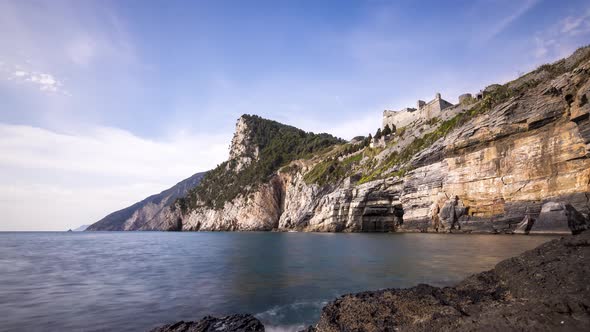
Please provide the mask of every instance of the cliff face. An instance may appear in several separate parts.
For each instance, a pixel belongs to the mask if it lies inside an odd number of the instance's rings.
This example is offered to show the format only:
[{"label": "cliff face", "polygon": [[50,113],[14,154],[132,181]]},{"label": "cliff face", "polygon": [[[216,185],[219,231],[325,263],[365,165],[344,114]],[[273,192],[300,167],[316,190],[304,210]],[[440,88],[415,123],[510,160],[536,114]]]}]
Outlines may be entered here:
[{"label": "cliff face", "polygon": [[[187,230],[290,230],[313,231],[432,231],[459,228],[463,231],[514,232],[525,217],[541,220],[543,204],[568,203],[581,213],[588,214],[590,207],[590,124],[589,116],[590,74],[589,49],[583,50],[545,70],[541,69],[506,85],[504,94],[493,104],[487,99],[467,107],[455,108],[439,122],[417,120],[405,129],[405,135],[373,157],[363,156],[348,177],[313,182],[305,180],[328,160],[336,158],[344,161],[329,165],[337,169],[324,172],[329,175],[338,173],[339,166],[354,158],[354,154],[334,156],[329,153],[306,160],[298,160],[283,168],[247,195],[239,195],[219,208],[200,207],[178,215]],[[248,128],[240,120],[231,151],[247,151],[247,146]],[[397,160],[418,141],[432,139],[431,145],[423,144],[405,160],[387,164],[387,160]],[[381,167],[381,176],[362,180],[362,170],[368,167],[369,173]],[[567,221],[550,228],[550,232],[569,232]],[[233,154],[240,165],[250,162],[238,152]],[[435,136],[442,129],[447,130],[443,135]],[[531,232],[544,231],[533,226]],[[403,210],[403,220],[396,217]]]},{"label": "cliff face", "polygon": [[367,139],[346,143],[326,134],[317,135],[254,116],[243,116],[238,121],[230,152],[230,159],[209,173],[201,183],[175,204],[160,210],[158,217],[147,222],[145,218],[127,221],[116,229],[249,230],[288,230],[338,232],[381,231],[441,231],[531,233],[538,232],[564,233],[587,228],[590,203],[590,47],[579,50],[568,58],[540,68],[512,82],[487,88],[482,99],[444,109],[437,118],[417,119],[385,140],[382,146],[371,148]]},{"label": "cliff face", "polygon": [[[316,206],[297,203],[296,210],[309,205],[307,211],[285,211],[286,219],[309,230],[361,230],[366,218],[375,219],[375,215],[390,216],[390,207],[400,203],[405,211],[403,228],[407,230],[421,230],[432,229],[431,214],[432,206],[438,204],[440,210],[448,200],[456,196],[467,209],[467,215],[462,218],[463,229],[483,230],[510,229],[512,224],[523,219],[526,214],[539,215],[542,204],[550,201],[567,202],[583,213],[589,213],[590,183],[590,142],[587,97],[590,93],[589,71],[590,63],[586,62],[576,70],[540,85],[495,107],[486,113],[474,118],[425,150],[416,154],[410,162],[413,167],[405,176],[382,179],[357,186],[340,186],[326,195],[317,198]],[[292,184],[300,190],[288,190],[287,202],[305,200],[313,190],[297,183]],[[310,215],[309,222],[304,218]]]},{"label": "cliff face", "polygon": [[245,231],[265,231],[272,230],[277,228],[277,222],[282,214],[283,196],[284,185],[281,181],[281,177],[273,177],[270,181],[259,186],[257,190],[250,194],[245,196],[240,196],[235,199],[224,204],[223,208],[219,209],[204,207],[197,208],[184,215],[180,215],[183,225],[183,230],[193,231],[198,230],[231,231],[236,231],[240,230]]}]

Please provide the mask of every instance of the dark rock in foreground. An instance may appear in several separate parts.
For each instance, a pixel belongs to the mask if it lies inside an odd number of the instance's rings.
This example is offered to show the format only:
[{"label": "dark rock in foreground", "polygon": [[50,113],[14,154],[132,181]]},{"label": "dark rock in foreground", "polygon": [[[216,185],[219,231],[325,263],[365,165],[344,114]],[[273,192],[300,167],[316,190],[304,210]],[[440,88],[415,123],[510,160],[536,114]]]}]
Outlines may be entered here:
[{"label": "dark rock in foreground", "polygon": [[316,327],[306,331],[490,331],[553,331],[557,330],[578,331],[590,331],[590,230],[579,235],[566,237],[546,243],[517,257],[501,261],[493,270],[473,275],[454,287],[439,288],[423,284],[409,289],[390,289],[346,295],[330,303],[323,308],[320,320]]},{"label": "dark rock in foreground", "polygon": [[182,321],[172,324],[163,326],[152,330],[152,332],[239,332],[254,332],[265,331],[264,327],[260,321],[253,316],[248,314],[238,314],[236,315],[232,315],[221,318],[216,318],[211,316],[207,316],[196,322],[186,322]]}]

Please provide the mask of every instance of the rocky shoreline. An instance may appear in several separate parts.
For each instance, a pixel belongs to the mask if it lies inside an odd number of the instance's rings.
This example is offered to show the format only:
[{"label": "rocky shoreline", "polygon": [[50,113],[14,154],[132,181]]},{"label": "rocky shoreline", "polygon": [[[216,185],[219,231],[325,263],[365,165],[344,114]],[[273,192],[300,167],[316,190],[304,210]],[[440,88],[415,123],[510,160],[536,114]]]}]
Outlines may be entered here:
[{"label": "rocky shoreline", "polygon": [[[322,310],[320,319],[316,325],[308,327],[305,331],[472,331],[476,330],[495,331],[586,331],[590,329],[590,230],[577,234],[553,240],[520,255],[500,262],[491,270],[470,276],[455,286],[441,288],[423,284],[407,289],[388,289],[344,295],[326,305]],[[221,318],[206,317],[196,322],[181,322],[156,328],[152,332],[264,331],[264,327],[253,315],[234,315]]]}]

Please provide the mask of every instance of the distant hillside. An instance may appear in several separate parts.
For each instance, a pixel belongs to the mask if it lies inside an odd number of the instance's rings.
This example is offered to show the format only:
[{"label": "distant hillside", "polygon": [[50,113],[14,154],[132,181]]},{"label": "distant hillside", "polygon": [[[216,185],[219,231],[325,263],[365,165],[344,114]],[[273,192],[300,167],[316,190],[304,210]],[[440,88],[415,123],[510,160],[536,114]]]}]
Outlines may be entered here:
[{"label": "distant hillside", "polygon": [[73,229],[74,232],[81,232],[86,230],[90,225],[82,225],[77,228]]},{"label": "distant hillside", "polygon": [[159,219],[163,214],[162,212],[179,198],[185,196],[189,190],[197,186],[206,173],[202,172],[194,175],[182,181],[170,188],[147,198],[126,208],[113,212],[97,222],[89,226],[85,231],[113,231],[134,230],[138,229],[142,226]]}]

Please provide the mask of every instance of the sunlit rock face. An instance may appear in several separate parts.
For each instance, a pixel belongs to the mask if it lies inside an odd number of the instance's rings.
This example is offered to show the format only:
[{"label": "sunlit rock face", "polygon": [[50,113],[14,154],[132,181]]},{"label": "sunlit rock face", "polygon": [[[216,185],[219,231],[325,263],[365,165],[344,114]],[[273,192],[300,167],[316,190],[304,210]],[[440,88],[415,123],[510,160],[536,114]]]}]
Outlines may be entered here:
[{"label": "sunlit rock face", "polygon": [[[333,187],[322,188],[306,185],[297,174],[287,183],[285,207],[278,228],[320,231],[363,231],[363,225],[371,224],[371,220],[383,220],[389,230],[432,231],[432,205],[438,205],[441,211],[455,196],[463,209],[458,217],[462,231],[481,231],[488,232],[511,231],[528,215],[539,216],[543,203],[550,201],[568,203],[581,213],[588,214],[590,193],[590,123],[588,117],[590,107],[587,99],[590,94],[590,63],[586,62],[576,69],[513,98],[455,130],[443,140],[418,154],[413,161],[415,168],[402,178],[393,178],[356,185],[345,184]],[[403,227],[393,225],[392,206],[400,204],[405,212]],[[442,218],[443,230],[449,230],[452,226],[448,218]],[[554,229],[560,232],[567,228],[567,222],[560,230]]]},{"label": "sunlit rock face", "polygon": [[261,185],[258,190],[248,195],[239,197],[226,203],[221,209],[205,208],[199,208],[192,211],[187,215],[183,216],[183,230],[193,231],[198,230],[221,231],[269,231],[277,228],[279,218],[282,212],[284,185],[281,178],[277,176],[268,183]]},{"label": "sunlit rock face", "polygon": [[236,129],[231,143],[229,159],[235,161],[235,166],[234,171],[238,172],[242,170],[258,157],[259,151],[259,147],[252,142],[251,131],[245,118],[240,116],[236,125]]},{"label": "sunlit rock face", "polygon": [[[476,113],[425,148],[412,152],[413,156],[403,164],[405,172],[391,172],[373,181],[361,181],[358,174],[342,179],[320,184],[304,180],[323,159],[318,157],[294,160],[258,184],[244,183],[245,191],[220,206],[212,207],[202,204],[183,212],[173,206],[163,209],[156,218],[142,224],[134,223],[133,229],[232,230],[262,230],[340,232],[473,232],[516,233],[541,232],[543,223],[542,208],[545,203],[567,204],[578,213],[578,219],[586,222],[590,211],[590,54],[590,48],[585,48],[561,62],[561,74],[549,75],[545,70],[537,71],[507,84],[510,95],[484,112]],[[259,148],[253,141],[247,121],[240,117],[232,143],[228,171],[240,172],[261,158]],[[403,139],[395,144],[405,144],[424,135],[422,126],[408,126]],[[470,112],[469,106],[461,105],[441,112],[441,121]],[[394,147],[386,147],[375,160],[382,160],[396,151]],[[572,227],[561,225],[550,227],[558,233]]]}]

